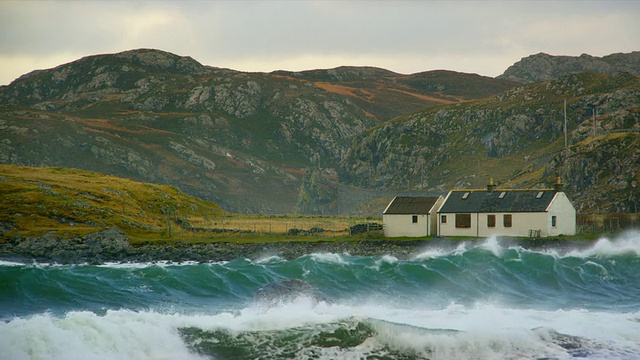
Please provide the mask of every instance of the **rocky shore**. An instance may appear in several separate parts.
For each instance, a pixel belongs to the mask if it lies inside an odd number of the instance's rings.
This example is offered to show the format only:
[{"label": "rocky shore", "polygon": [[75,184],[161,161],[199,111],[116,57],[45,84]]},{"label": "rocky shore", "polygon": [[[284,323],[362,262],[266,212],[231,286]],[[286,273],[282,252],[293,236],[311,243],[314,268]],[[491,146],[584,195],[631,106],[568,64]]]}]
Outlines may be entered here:
[{"label": "rocky shore", "polygon": [[[118,227],[80,237],[62,239],[52,234],[46,234],[42,237],[12,238],[4,243],[0,243],[0,260],[29,263],[90,264],[100,264],[110,262],[132,263],[165,261],[178,263],[183,262],[207,262],[228,261],[240,258],[255,260],[271,256],[277,256],[287,259],[294,259],[306,254],[317,253],[345,253],[356,256],[376,256],[391,255],[400,259],[412,257],[434,248],[445,249],[455,249],[462,241],[437,238],[426,240],[383,240],[333,241],[307,241],[261,242],[257,239],[255,243],[238,243],[224,242],[200,243],[176,242],[172,244],[147,244],[132,246],[124,233]],[[527,248],[560,247],[582,247],[592,244],[592,241],[551,239],[543,240],[518,240],[510,239],[508,244],[522,246]]]}]

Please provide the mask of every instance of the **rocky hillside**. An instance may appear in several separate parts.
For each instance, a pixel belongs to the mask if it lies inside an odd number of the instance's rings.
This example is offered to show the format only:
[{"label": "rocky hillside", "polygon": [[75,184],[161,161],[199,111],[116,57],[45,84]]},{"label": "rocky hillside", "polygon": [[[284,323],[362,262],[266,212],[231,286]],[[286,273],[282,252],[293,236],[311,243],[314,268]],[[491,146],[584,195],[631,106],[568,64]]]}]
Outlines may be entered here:
[{"label": "rocky hillside", "polygon": [[[580,212],[611,211],[635,212],[639,203],[640,161],[640,79],[628,73],[605,75],[582,73],[562,77],[555,80],[518,87],[487,100],[430,108],[378,125],[356,137],[342,163],[339,179],[356,186],[386,189],[437,190],[444,192],[451,187],[483,187],[491,176],[506,186],[525,187],[549,186],[559,174],[567,185],[567,190]],[[564,104],[565,99],[567,103],[568,136],[566,149],[563,132]]]},{"label": "rocky hillside", "polygon": [[[385,200],[396,194],[439,194],[453,187],[483,187],[491,176],[505,186],[526,187],[544,186],[560,174],[579,212],[638,211],[640,105],[639,52],[606,56],[558,57],[540,54],[523,59],[498,79],[447,71],[431,71],[407,76],[372,67],[347,67],[299,72],[247,73],[205,66],[193,59],[155,50],[143,49],[114,54],[91,56],[52,69],[29,72],[9,85],[0,87],[0,163],[43,167],[59,166],[89,170],[151,183],[172,185],[188,194],[219,203],[225,210],[240,212],[283,213],[301,212],[322,214],[364,212],[378,215]],[[568,124],[567,147],[563,133],[565,100]]]},{"label": "rocky hillside", "polygon": [[578,57],[566,56],[555,56],[543,53],[528,56],[511,66],[501,75],[498,78],[517,82],[525,84],[547,81],[558,78],[565,75],[581,73],[585,72],[597,74],[612,74],[616,72],[627,72],[635,76],[640,76],[640,51],[636,51],[629,53],[619,53],[601,57],[596,57],[585,54]]},{"label": "rocky hillside", "polygon": [[[115,54],[91,56],[52,69],[30,72],[9,85],[0,87],[0,163],[34,166],[60,166],[90,170],[141,181],[172,185],[189,194],[217,202],[227,210],[241,212],[290,213],[296,209],[319,208],[305,205],[309,194],[326,197],[331,191],[303,191],[313,182],[335,183],[340,162],[348,153],[353,138],[372,127],[401,115],[432,106],[447,106],[496,95],[514,87],[513,82],[467,74],[439,71],[410,75],[400,75],[382,69],[349,67],[302,72],[246,73],[202,65],[193,59],[155,50],[142,49]],[[327,203],[329,211],[337,211],[334,198]]]}]

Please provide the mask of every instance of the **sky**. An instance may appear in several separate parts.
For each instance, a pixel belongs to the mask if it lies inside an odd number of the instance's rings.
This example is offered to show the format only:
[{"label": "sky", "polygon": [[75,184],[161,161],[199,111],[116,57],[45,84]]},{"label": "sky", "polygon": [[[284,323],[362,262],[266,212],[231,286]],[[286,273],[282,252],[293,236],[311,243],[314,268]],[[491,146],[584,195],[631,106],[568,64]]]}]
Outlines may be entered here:
[{"label": "sky", "polygon": [[51,68],[90,55],[113,53],[140,48],[153,48],[193,58],[202,64],[242,71],[270,72],[276,70],[295,71],[332,68],[340,66],[374,66],[404,74],[443,69],[496,77],[522,58],[537,53],[578,56],[584,53],[596,56],[640,50],[640,0],[538,1],[400,1],[298,0],[278,1],[262,0],[246,1],[218,0],[178,1],[70,0],[26,1],[0,0],[0,85],[5,85],[31,70]]}]

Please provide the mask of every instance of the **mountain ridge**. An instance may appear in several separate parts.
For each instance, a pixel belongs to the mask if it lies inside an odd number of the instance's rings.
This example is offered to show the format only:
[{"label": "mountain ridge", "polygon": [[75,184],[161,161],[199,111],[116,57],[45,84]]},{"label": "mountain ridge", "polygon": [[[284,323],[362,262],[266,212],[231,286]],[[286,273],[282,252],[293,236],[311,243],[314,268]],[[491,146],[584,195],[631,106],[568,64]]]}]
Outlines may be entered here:
[{"label": "mountain ridge", "polygon": [[[202,65],[194,59],[152,49],[138,49],[120,53],[89,56],[51,69],[34,71],[0,88],[0,163],[36,166],[64,166],[96,171],[137,180],[172,185],[191,195],[218,202],[224,209],[239,212],[286,213],[295,212],[330,213],[352,213],[371,194],[389,195],[400,192],[444,192],[453,186],[482,185],[489,175],[484,167],[497,170],[494,174],[512,182],[514,173],[546,175],[563,171],[567,157],[557,161],[554,168],[541,168],[560,152],[557,118],[562,118],[561,99],[569,97],[570,136],[582,137],[592,108],[599,109],[600,130],[623,125],[632,129],[638,126],[638,78],[632,74],[594,75],[568,73],[547,82],[526,84],[443,70],[404,75],[373,67],[343,67],[296,72],[248,73]],[[567,179],[571,189],[578,190],[576,179]],[[517,161],[516,157],[536,159],[537,163]],[[473,129],[482,129],[482,136],[476,136]],[[592,206],[582,206],[583,211],[594,211]]]},{"label": "mountain ridge", "polygon": [[543,52],[525,57],[511,66],[502,74],[496,78],[527,84],[551,80],[560,76],[584,72],[588,72],[596,74],[611,74],[617,72],[627,72],[635,76],[640,76],[640,50],[628,53],[616,53],[600,57],[592,56],[588,54],[583,54],[577,57],[571,56],[563,56],[551,55]]}]

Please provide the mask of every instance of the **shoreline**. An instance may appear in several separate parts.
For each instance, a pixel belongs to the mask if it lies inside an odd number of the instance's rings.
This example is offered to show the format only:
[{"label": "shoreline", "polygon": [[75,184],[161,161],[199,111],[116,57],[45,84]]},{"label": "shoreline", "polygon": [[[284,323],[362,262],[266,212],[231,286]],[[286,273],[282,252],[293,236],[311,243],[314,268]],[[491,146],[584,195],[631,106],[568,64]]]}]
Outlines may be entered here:
[{"label": "shoreline", "polygon": [[[323,253],[348,254],[354,256],[393,256],[399,259],[406,259],[417,256],[430,249],[436,249],[452,251],[463,244],[485,244],[488,239],[457,239],[437,238],[412,240],[408,239],[396,240],[387,238],[379,239],[351,239],[343,241],[302,240],[263,242],[220,242],[200,243],[176,242],[172,245],[166,244],[149,244],[131,245],[130,240],[121,230],[115,228],[79,237],[64,239],[50,235],[26,238],[13,238],[4,243],[0,243],[0,260],[27,264],[38,263],[73,264],[138,263],[167,262],[173,263],[192,262],[200,263],[230,261],[241,258],[257,260],[276,255],[289,261],[308,254]],[[497,243],[502,247],[519,246],[528,249],[544,250],[548,249],[567,250],[591,246],[600,238],[586,240],[555,238],[536,239],[496,238]]]}]

